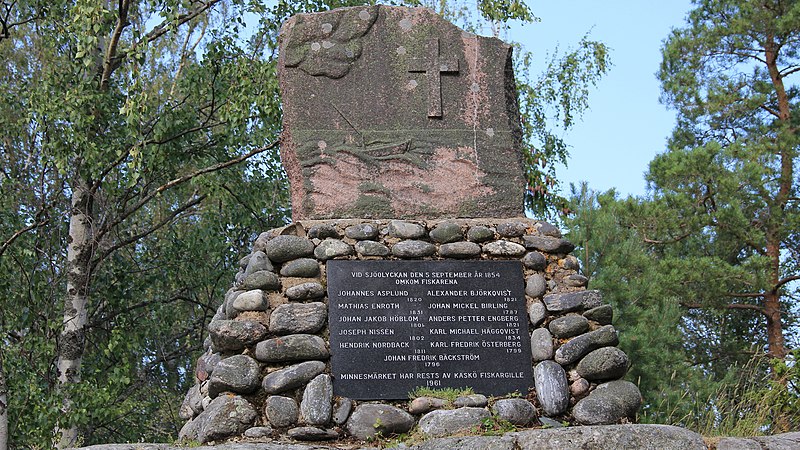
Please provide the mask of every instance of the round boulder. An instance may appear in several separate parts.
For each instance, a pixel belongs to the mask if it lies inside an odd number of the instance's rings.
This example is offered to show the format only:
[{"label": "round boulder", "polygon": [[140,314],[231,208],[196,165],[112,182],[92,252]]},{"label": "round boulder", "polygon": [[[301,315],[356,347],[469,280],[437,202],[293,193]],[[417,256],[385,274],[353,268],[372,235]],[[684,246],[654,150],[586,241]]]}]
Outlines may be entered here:
[{"label": "round boulder", "polygon": [[284,368],[270,373],[263,378],[262,386],[268,394],[274,394],[279,393],[302,386],[324,371],[326,366],[324,362],[318,361],[307,361]]},{"label": "round boulder", "polygon": [[623,377],[627,371],[629,364],[629,358],[623,351],[615,347],[604,347],[593,351],[588,354],[577,364],[576,369],[580,376],[590,381],[616,379]]},{"label": "round boulder", "polygon": [[273,427],[288,427],[297,424],[299,413],[299,409],[295,400],[291,398],[282,396],[270,396],[266,398],[265,407],[265,413],[268,420]]},{"label": "round boulder", "polygon": [[589,324],[588,319],[580,315],[570,314],[553,320],[549,325],[549,329],[553,335],[559,338],[567,338],[579,335],[589,330]]},{"label": "round boulder", "polygon": [[569,387],[564,369],[558,363],[548,360],[538,363],[534,369],[534,380],[537,396],[542,407],[546,415],[551,416],[557,416],[566,412],[569,405]]},{"label": "round boulder", "polygon": [[573,415],[578,422],[585,425],[604,425],[613,424],[626,417],[633,417],[641,405],[642,400],[640,391],[636,385],[628,381],[622,380],[617,380],[600,385],[586,397],[578,402],[573,409]]},{"label": "round boulder", "polygon": [[346,423],[346,428],[350,435],[363,440],[373,438],[376,434],[380,433],[384,436],[406,433],[414,426],[414,419],[411,415],[399,408],[384,404],[362,404],[356,408]]},{"label": "round boulder", "polygon": [[310,333],[315,333],[322,328],[327,318],[327,308],[325,304],[320,302],[312,302],[310,303],[292,303],[280,305],[273,310],[270,316],[269,328],[271,332],[279,334]]},{"label": "round boulder", "polygon": [[318,336],[307,334],[295,334],[266,340],[258,343],[255,349],[255,356],[259,361],[266,362],[283,362],[290,361],[323,360],[328,359],[330,355],[324,340]]},{"label": "round boulder", "polygon": [[236,355],[223,359],[217,364],[209,380],[209,397],[214,398],[223,392],[229,392],[245,394],[251,393],[258,389],[260,378],[260,367],[257,361],[250,357],[245,355]]},{"label": "round boulder", "polygon": [[484,408],[467,407],[463,407],[452,410],[436,410],[426,414],[419,420],[419,429],[424,435],[434,437],[440,437],[454,434],[460,431],[467,430],[481,425],[483,421],[491,416],[490,412]]},{"label": "round boulder", "polygon": [[274,237],[265,244],[264,252],[271,261],[281,263],[304,257],[309,256],[314,252],[314,244],[308,239],[297,236],[289,235],[280,235]]},{"label": "round boulder", "polygon": [[240,351],[247,347],[252,345],[261,340],[267,335],[267,329],[261,323],[251,321],[219,320],[212,322],[209,326],[209,333],[215,351],[236,352]]},{"label": "round boulder", "polygon": [[222,440],[234,436],[239,436],[254,424],[258,414],[253,406],[241,396],[233,396],[223,395],[212,400],[201,415],[192,423],[197,422],[197,440],[201,443]]},{"label": "round boulder", "polygon": [[505,420],[517,426],[529,426],[536,418],[536,413],[535,409],[531,403],[524,399],[516,398],[518,399],[502,399],[495,402],[492,409],[495,415],[501,419]]}]

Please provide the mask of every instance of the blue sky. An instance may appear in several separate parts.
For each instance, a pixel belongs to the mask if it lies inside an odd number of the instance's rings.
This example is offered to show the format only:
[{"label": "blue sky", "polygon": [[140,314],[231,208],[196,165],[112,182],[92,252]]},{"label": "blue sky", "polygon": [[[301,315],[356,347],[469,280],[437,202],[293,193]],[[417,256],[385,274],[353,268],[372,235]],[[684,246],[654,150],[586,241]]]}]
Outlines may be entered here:
[{"label": "blue sky", "polygon": [[591,189],[604,191],[613,187],[623,195],[641,195],[645,193],[644,173],[650,161],[656,154],[664,151],[666,142],[675,124],[675,114],[659,102],[659,85],[655,75],[661,60],[660,47],[672,28],[683,26],[687,14],[692,7],[690,0],[573,0],[562,2],[527,2],[541,22],[511,29],[507,38],[521,43],[542,60],[557,46],[563,49],[574,45],[589,31],[591,38],[603,42],[611,48],[612,68],[592,92],[589,100],[590,110],[585,112],[583,120],[563,137],[571,146],[568,168],[559,168],[557,175],[564,192],[568,193],[570,183],[588,182]]}]

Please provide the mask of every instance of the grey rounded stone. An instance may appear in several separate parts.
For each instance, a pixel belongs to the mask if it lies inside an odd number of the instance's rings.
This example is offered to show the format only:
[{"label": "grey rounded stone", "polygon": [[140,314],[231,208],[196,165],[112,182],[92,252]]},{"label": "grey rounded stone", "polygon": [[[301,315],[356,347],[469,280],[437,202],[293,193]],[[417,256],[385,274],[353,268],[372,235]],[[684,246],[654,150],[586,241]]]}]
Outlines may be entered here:
[{"label": "grey rounded stone", "polygon": [[524,222],[516,222],[507,222],[501,223],[497,225],[497,231],[500,236],[507,237],[520,237],[526,234],[528,230],[528,224]]},{"label": "grey rounded stone", "polygon": [[582,314],[588,319],[594,321],[602,325],[608,325],[612,323],[613,317],[613,310],[612,306],[606,304],[590,309]]},{"label": "grey rounded stone", "polygon": [[419,258],[433,255],[436,251],[436,246],[427,242],[415,240],[407,240],[396,243],[392,248],[392,254],[401,258]]},{"label": "grey rounded stone", "polygon": [[276,307],[272,312],[270,316],[269,329],[272,333],[282,334],[315,333],[322,329],[327,318],[327,308],[325,304],[320,302],[312,302],[310,303],[297,303],[283,304]]},{"label": "grey rounded stone", "polygon": [[439,255],[448,258],[470,258],[479,256],[481,252],[481,248],[477,243],[463,241],[462,242],[458,242],[443,244],[439,247]]},{"label": "grey rounded stone", "polygon": [[579,260],[574,256],[568,254],[561,262],[563,268],[569,270],[579,270],[580,266]]},{"label": "grey rounded stone", "polygon": [[569,406],[570,393],[565,371],[561,366],[553,361],[542,361],[535,366],[534,371],[534,380],[537,397],[545,414],[549,416],[557,416],[565,413]]},{"label": "grey rounded stone", "polygon": [[388,227],[388,236],[404,239],[417,239],[425,235],[425,228],[419,224],[396,220],[392,220]]},{"label": "grey rounded stone", "polygon": [[588,283],[588,279],[586,276],[578,274],[568,275],[564,280],[565,285],[571,287],[585,287]]},{"label": "grey rounded stone", "polygon": [[331,224],[319,224],[311,227],[308,232],[308,237],[314,239],[336,238],[337,239],[341,237],[341,236],[335,225]]},{"label": "grey rounded stone", "polygon": [[359,241],[355,244],[355,249],[358,254],[362,256],[380,256],[378,257],[388,256],[390,252],[389,248],[385,245],[379,242],[367,240]]},{"label": "grey rounded stone", "polygon": [[363,223],[359,224],[350,226],[345,229],[345,235],[349,238],[357,240],[372,240],[379,236],[379,229],[377,225],[370,223]]},{"label": "grey rounded stone", "polygon": [[325,370],[326,364],[320,361],[307,361],[284,368],[268,374],[263,379],[262,386],[268,394],[275,394],[299,387],[305,384]]},{"label": "grey rounded stone", "polygon": [[496,401],[492,408],[493,413],[502,420],[505,420],[517,426],[529,426],[537,417],[536,412],[534,407],[528,400],[518,398],[516,399],[503,399]]},{"label": "grey rounded stone", "polygon": [[552,359],[554,352],[554,346],[551,333],[545,328],[536,328],[531,335],[531,355],[534,362],[537,362]]},{"label": "grey rounded stone", "polygon": [[261,250],[255,250],[254,252],[243,257],[239,260],[238,265],[239,263],[239,268],[243,270],[246,269],[247,265],[248,265],[251,258],[255,252],[259,251]]},{"label": "grey rounded stone", "polygon": [[488,405],[488,399],[485,395],[481,394],[469,394],[471,395],[457,397],[453,402],[453,406],[457,407],[484,407]]},{"label": "grey rounded stone", "polygon": [[533,301],[528,307],[528,313],[529,319],[531,323],[534,327],[539,325],[547,316],[547,312],[545,306],[539,301]]},{"label": "grey rounded stone", "polygon": [[195,384],[189,389],[179,410],[179,416],[181,419],[188,420],[203,412],[202,403],[203,396],[200,392],[200,384]]},{"label": "grey rounded stone", "polygon": [[538,271],[544,271],[547,266],[547,262],[546,258],[542,253],[536,252],[529,252],[524,256],[522,260],[523,264],[526,268]]},{"label": "grey rounded stone", "polygon": [[574,397],[579,398],[585,395],[588,391],[590,387],[589,381],[583,378],[579,378],[573,382],[570,386],[570,392]]},{"label": "grey rounded stone", "polygon": [[322,298],[325,294],[325,289],[319,282],[308,282],[293,286],[285,290],[285,295],[291,300],[295,301]]},{"label": "grey rounded stone", "polygon": [[444,408],[447,403],[445,400],[439,398],[429,397],[417,397],[409,405],[408,411],[412,414],[423,414],[438,409]]},{"label": "grey rounded stone", "polygon": [[319,244],[314,251],[314,255],[318,260],[325,261],[332,259],[351,255],[353,254],[353,250],[352,246],[338,239],[327,238]]},{"label": "grey rounded stone", "polygon": [[307,426],[305,427],[299,427],[293,428],[287,431],[287,435],[292,439],[303,441],[317,441],[332,440],[338,438],[338,433],[334,430],[324,429],[316,427]]},{"label": "grey rounded stone", "polygon": [[487,227],[479,225],[470,227],[467,233],[467,240],[480,243],[488,241],[494,239],[495,235],[494,231]]},{"label": "grey rounded stone", "polygon": [[253,321],[220,320],[213,322],[209,325],[209,332],[212,342],[212,346],[215,351],[230,352],[237,352],[263,339],[267,333],[267,328],[257,322]]},{"label": "grey rounded stone", "polygon": [[249,438],[253,438],[255,439],[269,437],[274,431],[272,427],[266,426],[261,426],[257,427],[253,427],[248,429],[244,432],[244,436]]},{"label": "grey rounded stone", "polygon": [[424,415],[420,420],[418,426],[420,432],[424,435],[434,437],[440,437],[454,434],[460,431],[468,430],[474,427],[481,425],[483,421],[491,416],[490,412],[483,408],[464,407],[452,410],[435,410]]},{"label": "grey rounded stone", "polygon": [[282,428],[292,426],[298,423],[299,409],[295,400],[291,398],[282,396],[270,396],[266,398],[265,407],[265,414],[268,421],[275,427]]},{"label": "grey rounded stone", "polygon": [[252,251],[264,251],[267,242],[273,237],[273,233],[269,232],[264,232],[260,233],[258,237],[255,241],[253,245]]},{"label": "grey rounded stone", "polygon": [[303,422],[310,425],[323,425],[327,424],[331,421],[332,413],[333,389],[332,381],[330,376],[326,374],[320,374],[308,383],[305,388],[300,406],[300,417]]},{"label": "grey rounded stone", "polygon": [[263,270],[254,272],[243,279],[241,285],[241,290],[253,290],[258,289],[275,291],[280,289],[280,283],[277,274]]},{"label": "grey rounded stone", "polygon": [[264,311],[268,309],[268,304],[261,289],[254,289],[242,293],[235,297],[231,303],[232,307],[238,311]]},{"label": "grey rounded stone", "polygon": [[561,339],[576,336],[589,330],[589,323],[587,319],[580,315],[572,314],[560,317],[550,322],[549,329],[554,336]]},{"label": "grey rounded stone", "polygon": [[320,275],[320,269],[319,264],[315,259],[307,258],[298,258],[300,259],[293,260],[286,263],[281,267],[280,275],[287,277],[291,277],[312,278]]},{"label": "grey rounded stone", "polygon": [[333,423],[340,426],[346,423],[346,422],[349,417],[353,407],[353,401],[348,398],[340,398],[334,408],[332,417]]},{"label": "grey rounded stone", "polygon": [[349,434],[359,439],[364,440],[375,437],[379,432],[383,436],[406,433],[414,426],[414,419],[411,415],[399,408],[384,404],[362,404],[357,407],[346,423],[346,428]]},{"label": "grey rounded stone", "polygon": [[636,385],[628,381],[616,380],[600,385],[586,397],[576,403],[572,411],[573,415],[578,422],[585,425],[606,425],[616,423],[623,418],[634,416],[641,405],[641,393]]},{"label": "grey rounded stone", "polygon": [[584,356],[576,366],[576,370],[581,377],[591,381],[617,379],[624,376],[629,366],[629,358],[623,351],[615,347],[604,347],[593,351]]},{"label": "grey rounded stone", "polygon": [[231,289],[226,294],[225,299],[222,304],[220,308],[223,310],[221,315],[219,309],[212,320],[212,322],[219,320],[223,320],[232,319],[238,316],[242,312],[233,307],[233,303],[236,297],[246,291],[239,290],[235,290]]},{"label": "grey rounded stone", "polygon": [[585,290],[576,292],[548,294],[543,299],[545,305],[548,311],[564,313],[584,309],[589,309],[594,308],[603,304],[602,299],[602,294],[596,290]]},{"label": "grey rounded stone", "polygon": [[460,225],[453,222],[442,222],[430,231],[429,235],[432,241],[442,244],[460,241],[463,239],[463,233]]},{"label": "grey rounded stone", "polygon": [[245,269],[244,274],[246,276],[258,271],[274,271],[274,268],[271,262],[267,256],[263,251],[257,251],[249,255]]},{"label": "grey rounded stone", "polygon": [[538,232],[542,235],[559,238],[563,236],[559,228],[547,222],[539,222],[536,226]]},{"label": "grey rounded stone", "polygon": [[209,380],[208,388],[210,397],[214,398],[223,392],[230,392],[244,394],[249,394],[255,392],[258,388],[260,380],[260,367],[257,361],[250,357],[245,355],[235,355],[221,360],[217,365]]},{"label": "grey rounded stone", "polygon": [[609,346],[614,346],[618,344],[618,337],[615,328],[609,324],[594,331],[589,332],[573,338],[565,343],[557,349],[554,358],[557,363],[564,365],[568,365],[576,362],[590,352],[599,348]]},{"label": "grey rounded stone", "polygon": [[263,362],[279,362],[313,360],[324,360],[329,359],[330,355],[325,342],[321,337],[309,334],[293,334],[260,342],[256,345],[255,352],[256,359]]},{"label": "grey rounded stone", "polygon": [[527,235],[523,237],[523,241],[526,248],[530,250],[538,250],[546,253],[561,254],[567,254],[573,251],[575,247],[573,244],[566,240],[554,237],[544,236]]},{"label": "grey rounded stone", "polygon": [[195,419],[197,423],[197,440],[201,443],[222,440],[234,436],[238,436],[253,425],[258,415],[254,407],[241,396],[234,396],[222,395],[211,401],[203,413]]},{"label": "grey rounded stone", "polygon": [[545,277],[542,275],[537,273],[532,275],[527,278],[525,290],[525,294],[533,298],[538,298],[544,295],[546,291],[547,285]]},{"label": "grey rounded stone", "polygon": [[494,256],[514,257],[523,255],[525,252],[525,248],[521,245],[513,242],[502,240],[498,240],[483,245],[483,251],[488,254]]},{"label": "grey rounded stone", "polygon": [[198,435],[199,421],[196,419],[192,420],[189,420],[183,425],[179,431],[178,436],[178,441],[180,445],[184,445],[189,442],[196,441],[198,440]]},{"label": "grey rounded stone", "polygon": [[281,263],[304,257],[309,256],[314,252],[314,244],[308,239],[297,236],[289,235],[279,235],[266,242],[264,252],[272,262]]}]

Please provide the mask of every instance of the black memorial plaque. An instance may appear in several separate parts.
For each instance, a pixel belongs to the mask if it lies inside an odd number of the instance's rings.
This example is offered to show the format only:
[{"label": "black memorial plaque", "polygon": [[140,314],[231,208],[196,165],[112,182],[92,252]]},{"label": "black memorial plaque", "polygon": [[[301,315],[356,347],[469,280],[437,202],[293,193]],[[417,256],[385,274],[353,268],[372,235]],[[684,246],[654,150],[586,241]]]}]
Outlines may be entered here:
[{"label": "black memorial plaque", "polygon": [[335,394],[354,399],[406,399],[410,391],[419,386],[435,388],[473,388],[476,392],[491,395],[502,395],[517,391],[526,395],[532,380],[531,358],[522,267],[520,261],[367,261],[333,260],[327,262],[331,359]]}]

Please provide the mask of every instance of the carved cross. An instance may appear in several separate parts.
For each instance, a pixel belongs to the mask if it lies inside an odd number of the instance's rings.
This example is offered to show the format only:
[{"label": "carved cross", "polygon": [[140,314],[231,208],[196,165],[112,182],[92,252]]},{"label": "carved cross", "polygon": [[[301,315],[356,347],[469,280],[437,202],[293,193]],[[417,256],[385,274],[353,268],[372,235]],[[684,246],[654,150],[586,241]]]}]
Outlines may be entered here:
[{"label": "carved cross", "polygon": [[407,72],[416,73],[426,73],[428,88],[428,117],[433,118],[439,118],[443,117],[442,108],[441,79],[441,74],[457,74],[459,71],[459,63],[457,58],[452,58],[445,60],[440,59],[440,47],[438,38],[433,38],[428,41],[426,48],[426,55],[412,58],[411,67]]}]

